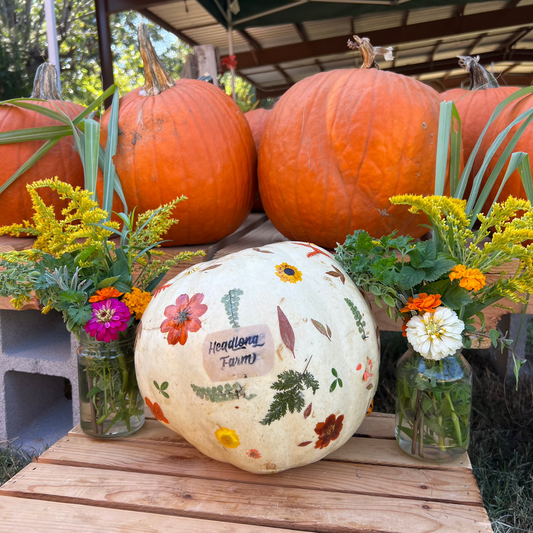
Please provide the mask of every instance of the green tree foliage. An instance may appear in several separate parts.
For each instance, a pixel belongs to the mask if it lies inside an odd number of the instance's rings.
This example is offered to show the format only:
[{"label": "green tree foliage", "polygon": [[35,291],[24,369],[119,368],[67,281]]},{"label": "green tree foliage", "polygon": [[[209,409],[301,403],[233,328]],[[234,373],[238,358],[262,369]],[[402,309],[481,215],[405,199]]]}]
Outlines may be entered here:
[{"label": "green tree foliage", "polygon": [[[43,0],[0,0],[0,100],[30,95],[35,70],[47,57],[46,28]],[[96,98],[102,91],[96,21],[93,0],[56,0],[56,17],[63,95],[66,99],[85,105]],[[137,44],[137,27],[142,18],[135,11],[111,15],[110,24],[113,42],[114,70],[115,82],[119,87],[120,93],[124,94],[143,84],[142,62]],[[163,63],[173,78],[178,78],[190,47],[156,25],[145,20],[149,28],[151,39]]]}]

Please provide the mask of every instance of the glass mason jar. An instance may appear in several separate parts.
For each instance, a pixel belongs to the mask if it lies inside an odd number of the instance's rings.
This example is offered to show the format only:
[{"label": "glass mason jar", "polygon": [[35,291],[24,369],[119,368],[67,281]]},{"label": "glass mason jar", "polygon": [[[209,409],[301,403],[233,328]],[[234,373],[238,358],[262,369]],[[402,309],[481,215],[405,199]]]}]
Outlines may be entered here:
[{"label": "glass mason jar", "polygon": [[81,428],[87,435],[98,438],[112,438],[123,437],[140,429],[144,422],[144,403],[137,384],[134,361],[135,328],[129,328],[125,332],[121,333],[118,340],[109,342],[98,341],[83,331],[80,334],[80,345],[78,349],[78,370]]},{"label": "glass mason jar", "polygon": [[439,361],[425,359],[410,346],[408,350],[397,363],[396,438],[401,449],[410,455],[429,462],[447,462],[466,452],[470,441],[470,418],[472,395],[472,369],[460,351]]}]

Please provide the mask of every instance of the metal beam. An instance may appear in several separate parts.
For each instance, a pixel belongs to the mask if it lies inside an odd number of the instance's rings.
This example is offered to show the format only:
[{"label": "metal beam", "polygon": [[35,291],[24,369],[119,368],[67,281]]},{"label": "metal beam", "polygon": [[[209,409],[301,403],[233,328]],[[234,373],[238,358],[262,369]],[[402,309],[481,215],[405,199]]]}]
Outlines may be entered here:
[{"label": "metal beam", "polygon": [[473,53],[475,49],[480,43],[487,35],[487,33],[482,33],[482,34],[478,36],[472,44],[467,51],[465,55],[470,57]]},{"label": "metal beam", "polygon": [[[103,86],[104,91],[114,83],[113,68],[113,61],[111,47],[112,42],[109,24],[109,18],[106,9],[105,0],[95,0],[95,7],[97,26],[99,51]],[[107,108],[111,102],[111,97],[105,102]]]},{"label": "metal beam", "polygon": [[139,12],[141,15],[158,25],[165,30],[173,34],[181,40],[185,42],[191,46],[196,46],[199,44],[194,40],[175,28],[159,17],[147,9],[140,9]]},{"label": "metal beam", "polygon": [[[294,23],[293,25],[299,37],[302,41],[303,42],[309,42],[309,37],[304,27],[301,23]],[[320,62],[316,59],[315,58],[314,62],[319,72],[324,72],[324,68]]]},{"label": "metal beam", "polygon": [[109,14],[132,10],[138,11],[159,5],[169,4],[164,0],[106,0],[107,6],[107,11]]},{"label": "metal beam", "polygon": [[[433,40],[459,34],[482,32],[507,27],[533,23],[533,5],[456,17],[447,19],[391,28],[369,32],[360,32],[361,36],[368,37],[374,45],[400,44],[410,42],[426,40]],[[256,51],[257,64],[251,52],[244,52],[237,55],[237,60],[241,69],[249,68],[262,65],[269,65],[281,62],[287,62],[340,53],[347,51],[346,42],[350,35],[342,36],[280,46]]]}]

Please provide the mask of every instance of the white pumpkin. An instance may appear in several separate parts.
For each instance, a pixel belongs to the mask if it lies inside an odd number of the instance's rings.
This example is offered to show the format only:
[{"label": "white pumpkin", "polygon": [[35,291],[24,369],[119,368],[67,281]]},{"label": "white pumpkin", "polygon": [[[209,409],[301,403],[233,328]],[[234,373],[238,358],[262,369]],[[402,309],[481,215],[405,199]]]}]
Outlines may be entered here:
[{"label": "white pumpkin", "polygon": [[142,395],[158,420],[177,432],[207,456],[255,473],[273,473],[318,461],[343,445],[357,429],[365,417],[377,386],[379,359],[377,330],[368,305],[359,291],[330,253],[308,243],[284,242],[246,250],[187,269],[158,291],[145,312],[139,327],[136,348],[136,372]]}]

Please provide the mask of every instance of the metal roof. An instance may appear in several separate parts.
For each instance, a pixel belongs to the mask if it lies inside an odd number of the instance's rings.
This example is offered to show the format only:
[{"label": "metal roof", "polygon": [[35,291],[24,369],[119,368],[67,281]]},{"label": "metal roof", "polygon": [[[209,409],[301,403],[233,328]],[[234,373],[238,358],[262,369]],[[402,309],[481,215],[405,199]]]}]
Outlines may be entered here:
[{"label": "metal roof", "polygon": [[[336,1],[290,0],[260,1],[240,0],[240,11],[233,19],[234,52],[237,58],[237,72],[255,85],[260,96],[278,95],[297,81],[321,71],[359,66],[359,54],[344,46],[353,33],[370,37],[373,45],[394,46],[396,59],[392,62],[378,60],[380,67],[413,76],[442,90],[468,83],[466,73],[457,67],[456,55],[480,55],[482,64],[489,64],[500,77],[500,84],[529,85],[533,79],[533,0],[522,0],[461,3],[441,0],[397,0],[394,7],[381,0],[348,0]],[[107,0],[108,12],[137,7],[141,13],[192,44],[211,44],[220,48],[221,55],[228,55],[228,33],[221,9],[217,14],[212,7],[223,0]],[[286,19],[281,18],[281,11],[262,18],[247,20],[251,12],[267,5],[276,8],[289,4],[295,7],[283,10]],[[362,14],[315,20],[301,20],[319,6],[322,14],[328,5],[332,6],[328,13],[348,12]],[[268,21],[278,19],[290,22],[267,25]]]}]

